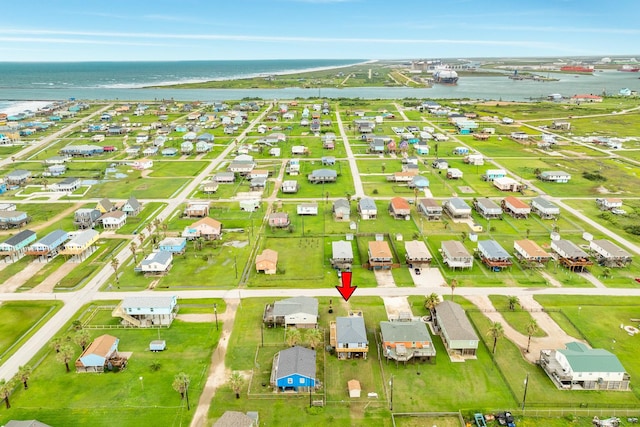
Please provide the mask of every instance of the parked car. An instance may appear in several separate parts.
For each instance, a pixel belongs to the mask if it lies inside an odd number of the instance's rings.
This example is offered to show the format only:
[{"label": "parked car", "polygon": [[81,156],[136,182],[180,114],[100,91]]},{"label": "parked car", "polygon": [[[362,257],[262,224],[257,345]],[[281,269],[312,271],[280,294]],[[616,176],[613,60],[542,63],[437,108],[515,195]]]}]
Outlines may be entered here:
[{"label": "parked car", "polygon": [[513,415],[510,412],[506,411],[508,412],[503,412],[499,413],[496,415],[496,419],[499,425],[503,426],[512,427],[516,427],[516,426]]}]

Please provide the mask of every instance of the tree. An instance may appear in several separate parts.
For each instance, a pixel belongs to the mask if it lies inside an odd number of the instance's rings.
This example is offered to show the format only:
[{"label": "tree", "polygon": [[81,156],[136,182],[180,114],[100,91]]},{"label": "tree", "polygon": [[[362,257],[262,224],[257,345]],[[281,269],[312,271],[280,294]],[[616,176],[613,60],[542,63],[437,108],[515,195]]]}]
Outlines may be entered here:
[{"label": "tree", "polygon": [[234,370],[229,379],[230,385],[232,389],[236,396],[236,400],[240,398],[240,392],[242,388],[244,381],[243,377],[242,376],[239,372],[235,371]]},{"label": "tree", "polygon": [[509,309],[510,311],[514,311],[517,304],[518,305],[519,303],[519,298],[516,296],[509,296],[508,299]]},{"label": "tree", "polygon": [[173,389],[181,394],[181,399],[187,398],[187,406],[189,410],[188,395],[188,389],[190,382],[190,378],[188,374],[181,372],[175,376],[172,385]]},{"label": "tree", "polygon": [[138,247],[135,241],[131,241],[130,245],[130,249],[132,253],[134,260],[134,264],[137,264],[137,251]]},{"label": "tree", "polygon": [[60,347],[59,351],[56,356],[58,361],[65,364],[67,374],[70,371],[69,362],[73,359],[74,353],[74,348],[67,344],[65,344]]},{"label": "tree", "polygon": [[1,379],[3,380],[0,380],[0,399],[4,400],[7,410],[11,407],[9,398],[13,390],[14,386],[13,381],[8,381],[8,383],[5,379]]},{"label": "tree", "polygon": [[79,331],[83,329],[82,322],[79,320],[74,320],[72,323],[72,327],[73,331]]},{"label": "tree", "polygon": [[312,349],[315,349],[317,346],[322,340],[322,331],[319,329],[315,328],[311,328],[306,330],[305,334],[305,338],[307,342]]},{"label": "tree", "polygon": [[113,257],[111,261],[111,267],[113,268],[115,275],[117,285],[118,283],[119,285],[119,280],[118,273],[119,261],[116,259],[118,258]]},{"label": "tree", "polygon": [[449,284],[449,286],[451,289],[451,301],[455,300],[454,299],[454,292],[457,285],[458,284],[456,279],[452,279]]},{"label": "tree", "polygon": [[292,347],[299,343],[301,339],[301,335],[300,330],[296,328],[291,327],[286,330],[285,340],[288,345]]},{"label": "tree", "polygon": [[61,346],[64,344],[64,339],[61,337],[59,336],[52,339],[49,344],[50,347],[55,350],[56,353],[59,353],[60,351]]},{"label": "tree", "polygon": [[426,297],[424,305],[429,311],[431,316],[432,321],[434,318],[435,308],[440,301],[440,296],[436,293],[432,293]]},{"label": "tree", "polygon": [[535,319],[531,319],[531,321],[526,325],[526,329],[528,336],[528,342],[526,352],[528,353],[529,351],[532,334],[533,336],[538,330],[538,325],[536,320]]},{"label": "tree", "polygon": [[18,371],[17,376],[24,386],[24,389],[27,390],[28,388],[28,381],[32,372],[32,367],[28,365],[24,365],[19,367]]},{"label": "tree", "polygon": [[86,345],[90,343],[91,339],[89,332],[85,329],[77,331],[73,338],[74,342],[82,348],[82,351],[84,351],[86,347]]},{"label": "tree", "polygon": [[498,339],[504,335],[504,330],[502,324],[499,322],[492,322],[487,333],[487,335],[491,336],[493,339],[493,345],[492,354],[495,354]]},{"label": "tree", "polygon": [[603,267],[602,274],[603,278],[610,278],[611,276],[611,269],[607,267],[605,267],[604,269]]}]

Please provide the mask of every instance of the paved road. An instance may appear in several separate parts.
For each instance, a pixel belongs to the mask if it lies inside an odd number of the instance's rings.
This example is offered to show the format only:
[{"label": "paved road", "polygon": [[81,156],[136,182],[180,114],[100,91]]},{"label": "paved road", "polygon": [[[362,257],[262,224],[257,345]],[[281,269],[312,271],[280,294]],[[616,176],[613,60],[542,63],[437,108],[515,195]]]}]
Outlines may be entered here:
[{"label": "paved road", "polygon": [[[50,321],[45,324],[20,348],[0,366],[0,378],[9,379],[14,376],[20,366],[32,358],[72,317],[82,306],[96,299],[100,287],[106,283],[113,274],[113,270],[109,262],[82,290],[67,294],[53,294],[53,298],[65,301],[64,307],[53,316]],[[260,122],[271,109],[270,106],[250,124],[245,131],[241,134],[193,180],[174,198],[170,200],[167,207],[156,217],[161,221],[169,217],[188,197],[197,187],[201,181],[209,175],[225,158],[235,147],[237,142],[241,141],[256,123]],[[20,296],[27,300],[32,299],[26,295],[35,295],[43,299],[51,299],[52,294],[6,294],[0,294],[0,300],[18,300]],[[120,265],[125,265],[126,260],[132,255],[128,244],[115,256]],[[122,293],[117,299],[126,298],[127,293]],[[143,229],[139,234],[147,235]],[[93,114],[98,114],[107,107]]]},{"label": "paved road", "polygon": [[[35,300],[59,300],[64,302],[64,306],[6,361],[0,367],[0,378],[9,379],[16,373],[19,366],[27,362],[35,354],[86,304],[93,301],[116,300],[132,296],[130,292],[109,291],[103,292],[98,290],[113,276],[113,269],[108,264],[83,288],[77,291],[68,293],[44,293],[40,294],[26,293],[0,293],[0,301]],[[522,298],[530,298],[535,295],[574,295],[598,297],[603,296],[640,296],[640,289],[632,288],[568,288],[556,287],[536,288],[504,287],[482,288],[463,288],[457,287],[454,295],[468,296],[507,295]],[[226,290],[194,290],[173,292],[180,298],[222,298],[231,303],[236,300],[259,297],[271,299],[294,296],[337,297],[335,287],[315,289],[254,289],[238,288]],[[202,180],[212,173],[235,147],[247,134],[272,109],[271,105],[250,124],[248,128],[240,135],[215,159],[175,197],[168,201],[168,205],[157,216],[161,221],[169,217],[187,200]],[[445,286],[430,286],[426,284],[420,287],[358,288],[355,297],[377,297],[424,296],[435,292],[441,295],[450,295],[450,289]],[[365,196],[355,157],[352,150],[339,113],[336,113],[336,118],[345,147],[353,177],[356,198]],[[549,198],[596,229],[602,231],[631,249],[640,255],[640,247],[622,238],[556,198]],[[86,118],[81,120],[70,128],[66,128],[21,151],[18,155],[22,156],[52,141],[110,107],[108,105]],[[131,255],[128,245],[116,257],[122,266]],[[207,416],[205,411],[194,419],[194,425],[199,423]],[[143,291],[135,294],[141,296],[158,294],[152,291]],[[9,160],[0,160],[0,166],[8,164]],[[462,143],[454,137],[455,142]],[[144,229],[141,234],[146,234]]]}]

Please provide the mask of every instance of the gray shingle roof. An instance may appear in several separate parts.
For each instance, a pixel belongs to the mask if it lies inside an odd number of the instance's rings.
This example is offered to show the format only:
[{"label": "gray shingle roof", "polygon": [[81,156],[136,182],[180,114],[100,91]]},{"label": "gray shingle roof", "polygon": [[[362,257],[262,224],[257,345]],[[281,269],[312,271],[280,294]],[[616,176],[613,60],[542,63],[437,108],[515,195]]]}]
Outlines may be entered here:
[{"label": "gray shingle roof", "polygon": [[363,317],[357,316],[351,316],[347,317],[336,317],[336,338],[338,343],[368,343],[365,325]]},{"label": "gray shingle roof", "polygon": [[20,243],[32,236],[36,234],[34,231],[28,230],[24,230],[4,241],[3,243],[7,245],[14,246],[15,246]]},{"label": "gray shingle roof", "polygon": [[294,374],[298,374],[310,378],[315,379],[316,373],[316,354],[315,350],[308,349],[303,347],[295,346],[294,347],[280,351],[276,371],[276,379],[286,377]]},{"label": "gray shingle roof", "polygon": [[318,302],[315,298],[300,296],[302,297],[295,297],[275,302],[273,306],[273,316],[283,316],[295,313],[304,313],[316,316],[318,315]]},{"label": "gray shingle roof", "polygon": [[39,241],[37,243],[47,246],[50,246],[59,239],[65,236],[67,236],[67,232],[63,230],[59,229],[55,230],[48,234]]},{"label": "gray shingle roof", "polygon": [[396,342],[423,342],[425,341],[432,342],[432,340],[425,323],[416,321],[404,322],[394,322],[382,321],[380,325],[383,341]]},{"label": "gray shingle roof", "polygon": [[353,251],[351,243],[347,241],[336,241],[332,243],[332,254],[333,258],[340,259],[346,259],[348,258],[353,259]]},{"label": "gray shingle roof", "polygon": [[370,198],[362,198],[359,202],[360,209],[363,210],[377,210],[377,207],[374,200]]}]

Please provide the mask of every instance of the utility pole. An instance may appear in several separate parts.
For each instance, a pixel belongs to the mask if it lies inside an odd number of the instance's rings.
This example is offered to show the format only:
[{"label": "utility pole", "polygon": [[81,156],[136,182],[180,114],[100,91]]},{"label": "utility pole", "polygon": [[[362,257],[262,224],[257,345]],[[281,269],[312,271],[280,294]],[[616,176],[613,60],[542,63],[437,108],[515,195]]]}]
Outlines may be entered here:
[{"label": "utility pole", "polygon": [[215,318],[216,328],[217,332],[219,329],[218,319],[217,310],[217,303],[214,303],[213,305]]}]

